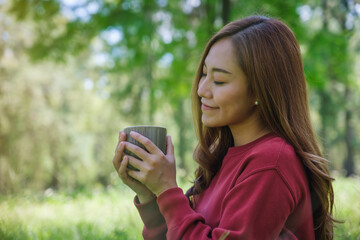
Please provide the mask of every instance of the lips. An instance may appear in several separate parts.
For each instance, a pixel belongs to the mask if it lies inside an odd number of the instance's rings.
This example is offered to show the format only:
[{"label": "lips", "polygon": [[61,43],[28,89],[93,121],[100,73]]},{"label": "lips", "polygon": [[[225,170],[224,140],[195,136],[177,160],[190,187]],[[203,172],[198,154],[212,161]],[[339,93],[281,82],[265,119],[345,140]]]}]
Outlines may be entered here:
[{"label": "lips", "polygon": [[202,103],[201,108],[204,110],[212,110],[217,109],[217,107],[213,107],[208,105],[204,103]]}]

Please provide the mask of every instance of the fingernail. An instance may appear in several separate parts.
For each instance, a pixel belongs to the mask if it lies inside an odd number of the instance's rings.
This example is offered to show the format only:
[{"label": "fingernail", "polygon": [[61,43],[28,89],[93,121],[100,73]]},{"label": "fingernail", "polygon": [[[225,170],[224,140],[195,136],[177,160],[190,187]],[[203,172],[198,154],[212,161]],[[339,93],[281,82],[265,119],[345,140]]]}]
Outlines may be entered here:
[{"label": "fingernail", "polygon": [[135,136],[137,136],[140,135],[136,132],[132,131],[131,130],[130,135]]}]

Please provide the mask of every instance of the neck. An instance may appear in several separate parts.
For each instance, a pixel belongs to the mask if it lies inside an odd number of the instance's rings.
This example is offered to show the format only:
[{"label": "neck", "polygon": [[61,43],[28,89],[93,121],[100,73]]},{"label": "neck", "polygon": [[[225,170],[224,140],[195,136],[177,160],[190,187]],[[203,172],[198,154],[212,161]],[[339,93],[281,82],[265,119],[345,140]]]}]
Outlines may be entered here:
[{"label": "neck", "polygon": [[256,118],[244,124],[238,125],[230,125],[229,127],[233,136],[234,142],[234,146],[239,146],[244,145],[253,141],[269,133],[270,131],[262,124],[258,118]]}]

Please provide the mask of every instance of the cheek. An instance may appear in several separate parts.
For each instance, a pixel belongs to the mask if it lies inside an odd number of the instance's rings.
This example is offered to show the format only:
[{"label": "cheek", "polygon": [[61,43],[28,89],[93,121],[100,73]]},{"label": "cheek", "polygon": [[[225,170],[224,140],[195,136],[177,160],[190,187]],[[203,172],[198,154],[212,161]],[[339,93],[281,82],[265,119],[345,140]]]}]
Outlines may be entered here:
[{"label": "cheek", "polygon": [[250,110],[251,109],[250,100],[247,96],[246,98],[243,93],[231,93],[233,94],[227,93],[229,94],[224,94],[224,96],[221,102],[222,103],[223,109],[228,114],[233,114],[246,115]]},{"label": "cheek", "polygon": [[218,102],[224,107],[229,107],[234,108],[239,107],[244,104],[244,98],[243,98],[241,93],[239,93],[236,91],[224,91],[218,98]]}]

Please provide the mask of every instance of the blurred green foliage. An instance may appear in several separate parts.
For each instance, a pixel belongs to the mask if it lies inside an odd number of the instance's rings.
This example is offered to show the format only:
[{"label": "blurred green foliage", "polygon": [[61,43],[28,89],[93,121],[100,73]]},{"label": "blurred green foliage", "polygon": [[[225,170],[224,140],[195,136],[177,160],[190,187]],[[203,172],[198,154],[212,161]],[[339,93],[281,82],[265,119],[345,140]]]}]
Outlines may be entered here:
[{"label": "blurred green foliage", "polygon": [[192,181],[195,167],[192,156],[196,141],[192,126],[190,95],[191,86],[202,52],[210,36],[223,26],[226,22],[253,14],[260,14],[282,19],[294,32],[300,43],[303,55],[305,73],[309,84],[310,104],[314,125],[332,169],[347,175],[359,174],[360,142],[356,133],[360,130],[359,119],[360,115],[359,72],[356,67],[360,63],[359,26],[360,3],[346,0],[303,1],[258,0],[249,2],[225,0],[174,1],[116,0],[47,1],[16,0],[0,1],[0,195],[25,192],[34,192],[49,189],[72,191],[91,189],[96,183],[106,187],[119,181],[113,170],[111,161],[116,144],[118,130],[130,125],[143,124],[163,125],[174,138],[179,178]]}]

